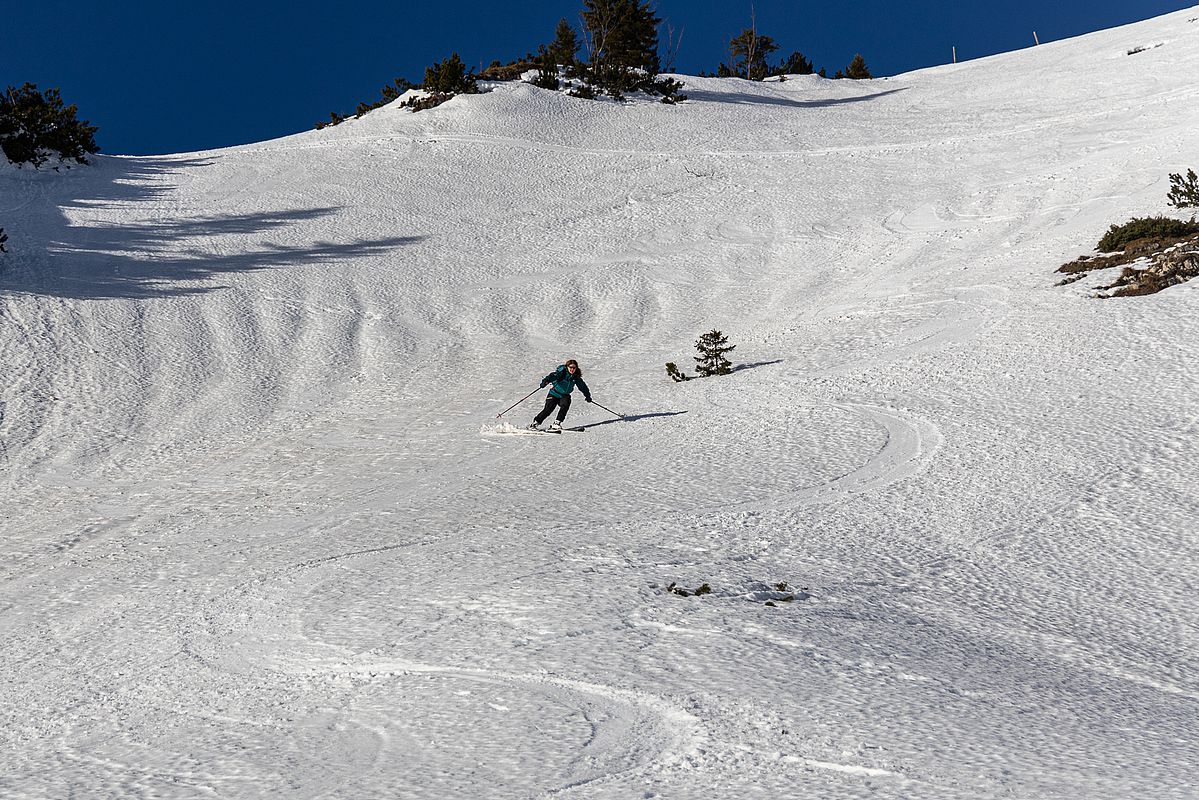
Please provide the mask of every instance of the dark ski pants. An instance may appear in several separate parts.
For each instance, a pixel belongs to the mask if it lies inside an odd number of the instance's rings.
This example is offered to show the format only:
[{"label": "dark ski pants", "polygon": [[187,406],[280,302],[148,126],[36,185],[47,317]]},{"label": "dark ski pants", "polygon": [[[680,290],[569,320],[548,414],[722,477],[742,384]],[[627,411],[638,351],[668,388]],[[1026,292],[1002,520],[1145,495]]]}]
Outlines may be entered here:
[{"label": "dark ski pants", "polygon": [[557,419],[560,423],[565,419],[571,403],[571,399],[569,395],[560,398],[549,394],[546,399],[544,408],[535,418],[535,423],[539,425],[550,415],[555,407],[558,407]]}]

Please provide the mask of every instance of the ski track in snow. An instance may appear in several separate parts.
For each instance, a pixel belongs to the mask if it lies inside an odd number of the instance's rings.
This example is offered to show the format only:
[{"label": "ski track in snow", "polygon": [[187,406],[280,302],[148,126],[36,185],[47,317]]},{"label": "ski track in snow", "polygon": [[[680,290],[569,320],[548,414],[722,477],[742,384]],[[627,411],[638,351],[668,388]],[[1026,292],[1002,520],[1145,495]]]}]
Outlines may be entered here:
[{"label": "ski track in snow", "polygon": [[844,494],[869,492],[916,474],[935,452],[939,437],[936,427],[928,422],[894,409],[854,404],[839,404],[835,407],[859,413],[874,422],[886,432],[885,444],[878,453],[860,468],[817,486],[799,488],[776,501],[731,506],[738,510],[779,508],[827,501]]},{"label": "ski track in snow", "polygon": [[[12,252],[0,258],[0,544],[0,614],[8,679],[0,689],[0,795],[7,797],[650,797],[1193,798],[1199,663],[1193,608],[1199,439],[1193,285],[1128,302],[1090,300],[1088,284],[1054,288],[1053,266],[1084,251],[1117,218],[1161,213],[1165,177],[1198,151],[1195,10],[1016,53],[866,83],[798,78],[777,84],[688,78],[688,105],[588,103],[514,84],[414,115],[391,106],[333,128],[222,151],[161,157],[108,157],[64,174],[0,171],[0,202]],[[623,421],[576,401],[567,420],[587,435],[489,436],[531,419],[541,395],[494,419],[567,354],[581,359],[596,399],[626,414]],[[690,364],[690,342],[711,325],[731,334],[738,369],[721,379],[668,383],[662,363]]]}]

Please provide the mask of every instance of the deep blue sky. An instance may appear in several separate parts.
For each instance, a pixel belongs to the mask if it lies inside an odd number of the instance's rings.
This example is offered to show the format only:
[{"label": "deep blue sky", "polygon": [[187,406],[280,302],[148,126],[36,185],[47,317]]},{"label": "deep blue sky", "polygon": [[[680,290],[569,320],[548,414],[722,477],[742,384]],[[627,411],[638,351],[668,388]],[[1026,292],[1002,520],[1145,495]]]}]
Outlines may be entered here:
[{"label": "deep blue sky", "polygon": [[[256,141],[308,129],[330,111],[351,112],[359,101],[378,99],[380,87],[398,75],[420,82],[425,66],[457,50],[470,66],[514,58],[550,40],[560,17],[576,22],[582,0],[417,2],[254,0],[181,3],[146,0],[100,3],[77,0],[41,0],[7,5],[0,48],[0,83],[60,87],[67,102],[78,104],[81,117],[100,127],[97,140],[104,152],[134,154],[177,152]],[[986,3],[969,0],[861,0],[851,3],[799,0],[755,0],[758,30],[779,42],[782,55],[798,49],[831,74],[860,51],[877,77],[947,62],[954,44],[962,60],[1030,46],[1034,29],[1045,43],[1194,6],[1195,0],[1010,0]],[[751,0],[657,0],[658,14],[684,33],[675,69],[689,73],[714,69],[725,56],[728,39],[748,24]]]}]

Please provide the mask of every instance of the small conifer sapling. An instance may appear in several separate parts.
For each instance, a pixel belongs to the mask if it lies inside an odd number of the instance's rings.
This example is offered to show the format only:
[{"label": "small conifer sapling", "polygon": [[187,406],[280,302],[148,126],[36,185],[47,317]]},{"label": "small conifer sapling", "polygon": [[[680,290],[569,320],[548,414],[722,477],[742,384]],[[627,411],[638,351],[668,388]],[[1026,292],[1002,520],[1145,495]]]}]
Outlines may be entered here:
[{"label": "small conifer sapling", "polygon": [[694,357],[697,371],[704,377],[729,374],[733,365],[725,355],[734,350],[736,346],[728,344],[728,338],[720,331],[714,329],[699,338],[695,345],[701,356]]}]

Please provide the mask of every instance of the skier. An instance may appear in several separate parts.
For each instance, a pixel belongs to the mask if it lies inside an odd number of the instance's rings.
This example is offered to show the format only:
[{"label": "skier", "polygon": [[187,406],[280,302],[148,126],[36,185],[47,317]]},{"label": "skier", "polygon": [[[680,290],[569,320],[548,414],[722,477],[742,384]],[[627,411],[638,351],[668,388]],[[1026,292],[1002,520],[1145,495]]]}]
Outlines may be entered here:
[{"label": "skier", "polygon": [[556,421],[551,424],[549,430],[553,432],[560,432],[562,423],[566,416],[571,402],[571,393],[576,385],[580,388],[587,403],[592,403],[591,393],[582,376],[582,372],[576,360],[570,359],[541,380],[541,388],[552,384],[543,409],[528,427],[532,430],[540,430],[541,423],[550,415],[554,408],[558,408]]}]

